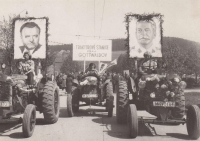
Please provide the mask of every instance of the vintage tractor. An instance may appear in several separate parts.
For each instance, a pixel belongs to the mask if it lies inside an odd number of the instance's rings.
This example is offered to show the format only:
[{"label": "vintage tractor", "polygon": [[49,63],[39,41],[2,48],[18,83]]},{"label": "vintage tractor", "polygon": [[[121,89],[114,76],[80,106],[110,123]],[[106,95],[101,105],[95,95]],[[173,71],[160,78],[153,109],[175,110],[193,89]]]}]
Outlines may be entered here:
[{"label": "vintage tractor", "polygon": [[57,85],[54,81],[47,80],[44,78],[40,79],[35,85],[30,88],[26,83],[26,75],[18,75],[20,74],[9,76],[2,74],[0,76],[0,123],[8,123],[14,121],[10,118],[14,115],[21,114],[23,114],[22,124],[22,128],[24,137],[29,137],[33,134],[36,122],[36,110],[43,114],[44,116],[44,121],[46,121],[46,123],[52,124],[56,122],[57,122],[59,114],[59,90]]},{"label": "vintage tractor", "polygon": [[[162,57],[154,57],[150,52],[145,52],[143,58],[129,58],[130,72],[134,69],[134,76],[129,78],[128,80],[120,80],[118,84],[117,103],[117,114],[116,118],[118,123],[128,123],[130,138],[136,138],[138,134],[138,122],[150,124],[173,125],[186,124],[187,128],[188,134],[192,139],[198,139],[200,135],[200,113],[198,105],[192,105],[186,110],[185,103],[185,98],[184,91],[186,84],[177,74],[171,71],[166,71],[166,65],[162,59]],[[143,20],[143,23],[151,21],[153,23],[152,17],[157,16],[159,17],[159,13],[158,15],[127,15],[128,22],[135,17],[136,21]],[[138,116],[137,110],[144,110],[151,114],[157,118],[145,118],[140,115]],[[132,99],[130,99],[129,95],[132,95]],[[129,57],[132,55],[129,53]],[[150,126],[152,129],[154,128]]]},{"label": "vintage tractor", "polygon": [[[114,105],[113,104],[114,100],[113,91],[113,87],[111,79],[106,76],[101,75],[99,76],[92,74],[89,74],[81,76],[81,79],[77,80],[78,79],[72,79],[71,82],[71,87],[68,93],[69,93],[67,96],[67,108],[68,114],[71,118],[72,117],[74,112],[78,112],[80,106],[89,106],[87,105],[101,106],[106,108],[105,111],[108,112],[108,117],[112,117],[113,113],[113,109]],[[80,104],[80,102],[85,102],[85,104]],[[68,86],[69,88],[69,84],[68,82]]]},{"label": "vintage tractor", "polygon": [[[198,105],[191,105],[186,112],[185,103],[184,88],[186,87],[186,83],[180,79],[177,75],[172,78],[166,76],[158,75],[153,75],[145,76],[145,80],[143,80],[138,83],[139,89],[134,94],[134,99],[129,100],[129,92],[133,90],[128,89],[128,85],[126,81],[119,81],[119,89],[117,97],[117,123],[124,123],[128,122],[129,127],[130,137],[136,138],[138,134],[138,122],[147,123],[167,125],[172,125],[187,124],[187,129],[189,136],[193,139],[198,139],[200,134],[200,113]],[[142,117],[139,118],[137,114],[137,110],[145,110],[151,114],[156,116],[156,119],[145,119]],[[136,84],[131,84],[134,85]]]},{"label": "vintage tractor", "polygon": [[26,75],[14,75],[10,76],[10,77],[3,74],[1,74],[0,83],[0,110],[1,108],[0,117],[0,122],[8,121],[6,122],[8,122],[12,115],[20,114],[24,113],[22,123],[22,128],[24,137],[28,137],[32,136],[34,129],[36,121],[36,110],[43,114],[44,115],[44,119],[46,122],[51,124],[57,122],[59,114],[59,93],[58,88],[55,82],[47,80],[43,77],[34,87],[30,88],[26,84]]}]

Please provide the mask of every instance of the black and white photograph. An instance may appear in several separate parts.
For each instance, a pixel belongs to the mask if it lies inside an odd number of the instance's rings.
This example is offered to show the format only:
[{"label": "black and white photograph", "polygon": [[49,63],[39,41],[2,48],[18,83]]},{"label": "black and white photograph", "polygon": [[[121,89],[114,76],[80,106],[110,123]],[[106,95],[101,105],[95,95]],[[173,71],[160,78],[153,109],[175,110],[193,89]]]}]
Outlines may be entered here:
[{"label": "black and white photograph", "polygon": [[162,57],[161,46],[161,21],[160,16],[153,16],[153,15],[149,18],[150,17],[145,18],[145,16],[141,15],[137,16],[130,16],[129,29],[129,43],[130,49],[129,47],[130,53],[130,57],[133,58],[135,57],[142,58],[144,57],[144,53],[148,52],[154,57]]},{"label": "black and white photograph", "polygon": [[128,141],[200,141],[200,0],[0,0],[0,109],[0,141]]},{"label": "black and white photograph", "polygon": [[32,58],[39,59],[39,58],[42,59],[46,58],[46,19],[17,19],[14,24],[14,59],[22,59],[24,54],[24,52],[30,52]]}]

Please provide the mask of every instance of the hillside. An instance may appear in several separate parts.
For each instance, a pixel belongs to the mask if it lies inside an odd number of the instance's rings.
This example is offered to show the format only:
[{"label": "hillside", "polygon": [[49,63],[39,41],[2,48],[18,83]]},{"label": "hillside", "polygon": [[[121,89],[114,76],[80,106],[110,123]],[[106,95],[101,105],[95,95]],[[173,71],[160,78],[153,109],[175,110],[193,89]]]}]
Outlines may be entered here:
[{"label": "hillside", "polygon": [[[171,42],[175,43],[175,44],[183,49],[198,48],[199,51],[200,49],[200,43],[184,39],[180,38],[172,37],[163,37],[163,48],[166,48],[166,45],[169,43],[173,43]],[[124,51],[125,49],[125,43],[126,43],[125,39],[112,39],[112,51]],[[49,46],[51,52],[58,52],[62,50],[67,50],[65,51],[69,50],[71,53],[72,51],[73,44],[68,44],[66,45],[59,45]]]}]

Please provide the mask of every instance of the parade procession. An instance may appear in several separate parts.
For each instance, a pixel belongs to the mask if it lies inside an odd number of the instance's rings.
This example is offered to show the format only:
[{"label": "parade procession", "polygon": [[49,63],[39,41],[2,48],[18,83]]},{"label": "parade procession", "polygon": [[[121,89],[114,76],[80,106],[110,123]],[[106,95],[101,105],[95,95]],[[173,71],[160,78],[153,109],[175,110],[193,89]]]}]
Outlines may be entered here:
[{"label": "parade procession", "polygon": [[151,141],[160,140],[158,141],[200,140],[200,31],[200,1],[176,0],[95,0],[21,0],[17,1],[9,0],[5,1],[0,0],[1,7],[0,14],[0,61],[1,65],[0,72],[0,140],[5,141],[19,140],[42,141],[112,141],[131,140],[142,141],[146,140]]}]

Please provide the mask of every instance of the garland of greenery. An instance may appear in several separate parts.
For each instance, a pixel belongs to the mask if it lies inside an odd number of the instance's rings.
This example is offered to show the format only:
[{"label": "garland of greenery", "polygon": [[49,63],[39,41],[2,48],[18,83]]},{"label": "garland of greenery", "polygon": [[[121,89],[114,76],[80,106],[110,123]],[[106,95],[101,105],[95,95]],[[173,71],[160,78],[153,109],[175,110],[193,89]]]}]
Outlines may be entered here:
[{"label": "garland of greenery", "polygon": [[[130,59],[129,48],[130,50],[129,43],[129,35],[130,37],[129,31],[130,33],[129,29],[129,25],[130,21],[134,18],[133,17],[137,19],[138,21],[143,20],[144,20],[148,21],[153,20],[151,19],[155,17],[159,19],[160,23],[160,30],[161,38],[160,42],[162,47],[163,39],[163,30],[162,26],[163,20],[162,21],[163,15],[155,13],[149,14],[138,14],[128,13],[125,15],[126,31],[127,29],[126,35],[127,33],[127,38],[124,40],[126,41],[125,48],[127,51],[127,65],[129,66],[129,70],[134,71],[133,69],[135,68],[132,66],[136,66],[134,64],[135,60],[134,62],[135,59],[137,60],[137,58],[131,58]],[[163,50],[161,46],[161,51],[163,54]],[[156,58],[155,56],[154,58]]]}]

